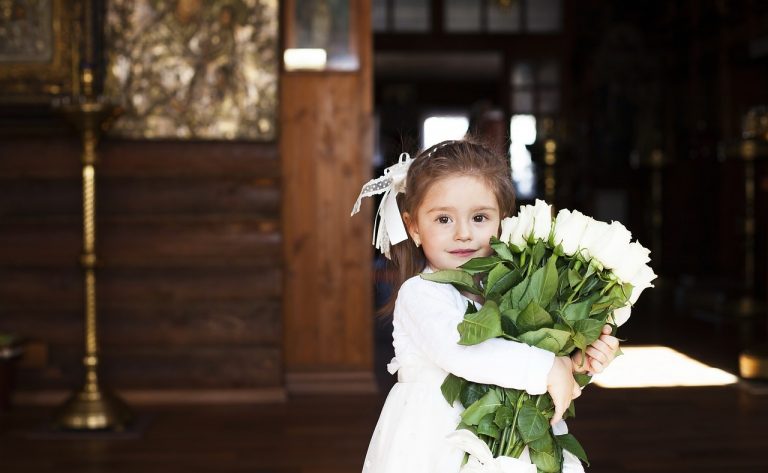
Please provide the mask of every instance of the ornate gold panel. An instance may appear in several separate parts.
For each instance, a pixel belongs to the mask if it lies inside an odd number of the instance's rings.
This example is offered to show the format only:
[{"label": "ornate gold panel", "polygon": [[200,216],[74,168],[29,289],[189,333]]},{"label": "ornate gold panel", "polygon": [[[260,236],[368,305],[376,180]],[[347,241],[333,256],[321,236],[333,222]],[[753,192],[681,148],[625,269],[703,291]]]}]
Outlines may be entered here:
[{"label": "ornate gold panel", "polygon": [[120,98],[125,112],[114,124],[113,134],[136,139],[202,139],[225,140],[242,139],[268,141],[276,138],[278,75],[278,13],[277,0],[215,0],[204,2],[200,0],[112,0],[108,7],[106,23],[106,49],[108,54],[105,89],[105,95]]}]

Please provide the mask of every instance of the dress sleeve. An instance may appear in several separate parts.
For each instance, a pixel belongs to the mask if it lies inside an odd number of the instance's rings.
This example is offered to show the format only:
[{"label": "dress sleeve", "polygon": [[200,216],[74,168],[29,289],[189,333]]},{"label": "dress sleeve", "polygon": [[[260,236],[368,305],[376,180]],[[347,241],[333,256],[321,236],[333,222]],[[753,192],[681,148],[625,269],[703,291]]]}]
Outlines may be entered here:
[{"label": "dress sleeve", "polygon": [[443,370],[474,382],[524,390],[533,395],[546,392],[548,374],[554,362],[554,353],[522,343],[496,338],[471,346],[458,345],[460,337],[456,326],[462,321],[466,307],[459,307],[453,293],[453,288],[416,277],[405,282],[399,291],[395,312],[395,322],[399,323],[428,358]]}]

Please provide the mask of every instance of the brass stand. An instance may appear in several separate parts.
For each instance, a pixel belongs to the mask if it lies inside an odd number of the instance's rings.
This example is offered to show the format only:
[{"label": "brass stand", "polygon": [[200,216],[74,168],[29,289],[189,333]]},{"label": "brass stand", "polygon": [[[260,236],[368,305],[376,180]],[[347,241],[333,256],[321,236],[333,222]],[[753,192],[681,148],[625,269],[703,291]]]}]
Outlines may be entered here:
[{"label": "brass stand", "polygon": [[[744,191],[745,203],[744,226],[744,289],[738,304],[736,313],[742,321],[749,321],[764,314],[765,304],[755,298],[755,233],[756,226],[755,211],[755,160],[768,156],[768,142],[762,139],[746,139],[730,150],[726,150],[729,155],[742,159],[744,163]],[[768,379],[768,345],[751,347],[741,352],[739,358],[740,375],[747,379]]]},{"label": "brass stand", "polygon": [[[124,429],[131,421],[133,416],[127,405],[116,396],[110,393],[99,384],[98,375],[99,355],[98,351],[95,272],[97,260],[95,252],[96,233],[95,228],[95,169],[97,161],[96,149],[101,133],[115,116],[118,108],[111,104],[99,100],[90,94],[77,100],[61,101],[55,105],[78,129],[81,135],[83,150],[82,154],[83,198],[83,254],[81,260],[85,273],[85,353],[83,360],[85,371],[85,381],[83,387],[72,395],[61,408],[56,417],[56,424],[59,428],[82,430],[111,429]],[[86,70],[84,77],[88,79]]]}]

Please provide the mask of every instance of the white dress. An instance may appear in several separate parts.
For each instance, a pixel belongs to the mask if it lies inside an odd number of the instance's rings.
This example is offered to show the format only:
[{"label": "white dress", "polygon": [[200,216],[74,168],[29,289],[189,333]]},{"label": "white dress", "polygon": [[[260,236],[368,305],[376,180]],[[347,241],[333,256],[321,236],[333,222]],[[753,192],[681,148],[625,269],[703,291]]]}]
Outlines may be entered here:
[{"label": "white dress", "polygon": [[[535,395],[546,393],[546,379],[554,361],[554,353],[524,344],[500,339],[492,339],[473,346],[458,345],[459,335],[456,327],[462,320],[469,300],[450,285],[431,282],[416,276],[404,282],[398,294],[394,311],[393,330],[395,357],[387,368],[392,373],[397,371],[398,381],[389,393],[370,442],[362,473],[459,473],[464,452],[448,443],[446,436],[456,430],[463,408],[458,401],[451,407],[443,398],[440,387],[448,372],[475,382],[523,390]],[[580,460],[565,451],[564,472],[583,472]],[[556,434],[568,432],[564,422],[555,426]],[[520,457],[529,462],[527,451]]]}]

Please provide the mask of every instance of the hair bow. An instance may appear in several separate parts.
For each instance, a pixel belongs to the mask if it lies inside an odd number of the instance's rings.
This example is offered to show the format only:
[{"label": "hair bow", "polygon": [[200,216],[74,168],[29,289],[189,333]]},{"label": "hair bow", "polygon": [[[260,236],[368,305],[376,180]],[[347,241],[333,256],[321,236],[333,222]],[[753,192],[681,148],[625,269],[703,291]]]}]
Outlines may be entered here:
[{"label": "hair bow", "polygon": [[407,153],[401,153],[397,163],[385,169],[383,176],[371,180],[363,186],[350,215],[355,215],[360,209],[361,200],[366,197],[370,197],[377,194],[384,193],[374,221],[374,234],[372,244],[391,260],[390,246],[406,240],[408,236],[398,207],[396,197],[398,193],[405,192],[405,187],[407,172],[413,160]]}]

